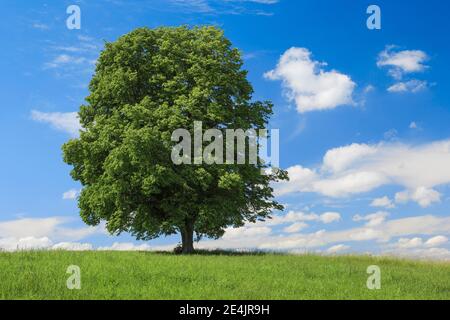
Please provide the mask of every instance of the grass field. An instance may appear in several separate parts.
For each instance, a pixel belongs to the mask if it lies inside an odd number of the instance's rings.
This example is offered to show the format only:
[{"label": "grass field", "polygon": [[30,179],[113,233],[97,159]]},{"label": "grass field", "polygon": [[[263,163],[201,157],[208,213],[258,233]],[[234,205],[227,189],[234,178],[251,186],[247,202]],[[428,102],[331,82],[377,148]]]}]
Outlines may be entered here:
[{"label": "grass field", "polygon": [[[182,256],[164,253],[132,252],[87,252],[42,251],[34,252],[0,253],[0,299],[7,299],[450,299],[450,263],[428,263],[382,258],[348,256],[344,257],[329,257],[309,255],[243,254],[202,254],[191,256]],[[368,276],[366,270],[369,265],[378,265],[381,269],[382,288],[378,290],[368,290],[366,284]],[[81,271],[81,290],[67,290],[66,282],[70,275],[66,272],[68,265],[78,265]]]}]

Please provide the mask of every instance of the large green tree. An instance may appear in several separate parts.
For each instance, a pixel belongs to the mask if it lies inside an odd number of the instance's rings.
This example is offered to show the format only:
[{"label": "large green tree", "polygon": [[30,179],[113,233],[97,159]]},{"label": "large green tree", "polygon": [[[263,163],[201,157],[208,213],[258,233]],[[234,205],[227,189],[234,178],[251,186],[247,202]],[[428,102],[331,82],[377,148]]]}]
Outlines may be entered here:
[{"label": "large green tree", "polygon": [[240,227],[247,221],[252,222],[269,217],[273,209],[283,209],[273,198],[270,182],[288,178],[283,170],[264,175],[260,173],[265,164],[206,165],[173,164],[171,155],[174,144],[171,137],[175,129],[184,128],[193,133],[195,121],[202,121],[204,128],[233,129],[263,129],[272,113],[272,103],[252,101],[253,89],[247,79],[240,54],[216,27],[139,28],[111,43],[107,43],[98,60],[95,73],[89,85],[90,94],[78,113],[82,128],[79,138],[71,140],[63,146],[64,161],[73,166],[72,177],[83,185],[79,200],[81,218],[89,225],[97,225],[104,220],[111,235],[128,232],[140,240],[149,240],[162,235],[181,234],[183,253],[193,252],[194,234],[197,240],[204,236],[218,238],[222,236],[226,227]]}]

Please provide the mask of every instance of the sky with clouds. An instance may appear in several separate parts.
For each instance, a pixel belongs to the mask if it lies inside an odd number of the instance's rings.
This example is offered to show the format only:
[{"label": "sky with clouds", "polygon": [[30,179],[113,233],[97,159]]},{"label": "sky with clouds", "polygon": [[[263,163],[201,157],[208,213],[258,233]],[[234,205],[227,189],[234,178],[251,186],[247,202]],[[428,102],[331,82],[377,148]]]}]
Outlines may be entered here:
[{"label": "sky with clouds", "polygon": [[[273,219],[230,230],[219,240],[203,240],[196,246],[203,248],[259,249],[298,252],[392,254],[402,256],[450,260],[450,84],[448,80],[450,45],[447,41],[450,25],[444,14],[450,10],[450,4],[442,0],[417,1],[376,1],[381,9],[382,30],[369,30],[366,25],[368,1],[340,0],[169,0],[23,1],[3,0],[1,4],[0,36],[2,40],[0,87],[2,101],[0,128],[4,138],[0,142],[0,249],[7,250],[30,248],[89,250],[157,250],[172,248],[179,240],[177,236],[139,243],[127,234],[115,237],[106,234],[103,223],[97,227],[86,227],[79,218],[76,200],[81,187],[69,177],[70,168],[62,162],[61,144],[78,135],[77,111],[88,93],[87,87],[98,56],[106,41],[112,41],[137,27],[213,24],[224,29],[227,37],[240,49],[258,100],[273,100],[276,110],[269,126],[280,130],[280,165],[289,171],[290,181],[274,185],[276,196],[287,208],[282,212],[274,212]],[[81,8],[81,30],[70,30],[66,27],[67,7],[74,4]]]}]

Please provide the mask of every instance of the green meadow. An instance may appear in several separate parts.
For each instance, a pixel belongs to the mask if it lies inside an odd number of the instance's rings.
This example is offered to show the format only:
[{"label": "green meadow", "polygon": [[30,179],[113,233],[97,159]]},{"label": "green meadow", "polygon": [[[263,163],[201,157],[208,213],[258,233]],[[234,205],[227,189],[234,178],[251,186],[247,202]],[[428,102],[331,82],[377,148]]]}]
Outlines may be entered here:
[{"label": "green meadow", "polygon": [[[201,253],[188,256],[166,253],[132,252],[77,252],[55,251],[36,251],[32,252],[0,253],[0,299],[7,299],[195,299],[287,299],[291,300],[306,299],[450,299],[450,264],[412,261],[387,258],[378,258],[363,256],[335,256],[264,254]],[[368,290],[366,283],[369,276],[366,272],[369,265],[378,265],[381,270],[381,290]],[[65,272],[70,265],[80,266],[81,275],[81,290],[69,290],[66,283],[71,274]]]}]

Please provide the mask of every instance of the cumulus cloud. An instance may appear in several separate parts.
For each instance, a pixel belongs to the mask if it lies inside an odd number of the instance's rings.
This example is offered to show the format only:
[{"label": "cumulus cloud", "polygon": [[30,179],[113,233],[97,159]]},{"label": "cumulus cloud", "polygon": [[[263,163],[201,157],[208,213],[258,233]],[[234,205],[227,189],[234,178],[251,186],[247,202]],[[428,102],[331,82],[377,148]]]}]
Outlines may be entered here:
[{"label": "cumulus cloud", "polygon": [[31,113],[32,120],[39,122],[50,124],[54,128],[60,131],[65,132],[69,134],[73,137],[77,137],[79,134],[79,132],[82,128],[78,118],[78,114],[76,112],[60,113],[62,112],[47,113],[34,110]]},{"label": "cumulus cloud", "polygon": [[444,244],[448,242],[448,238],[444,236],[437,236],[429,239],[425,242],[425,246],[432,247],[436,247]]},{"label": "cumulus cloud", "polygon": [[332,197],[342,197],[367,192],[384,185],[398,185],[412,191],[408,193],[408,199],[418,202],[421,206],[427,206],[434,202],[439,201],[439,194],[431,188],[450,183],[450,139],[418,145],[411,145],[391,142],[372,145],[364,144],[354,144],[330,150],[325,154],[322,164],[315,168],[306,168],[300,165],[296,165],[287,169],[291,180],[274,184],[275,192],[278,196],[299,192],[313,192]]},{"label": "cumulus cloud", "polygon": [[418,234],[429,235],[434,235],[443,233],[448,234],[450,231],[450,218],[446,217],[442,218],[433,216],[419,216],[417,217],[403,218],[392,220],[385,220],[381,222],[373,223],[373,219],[368,224],[363,227],[349,229],[330,232],[322,231],[318,233],[294,235],[295,236],[278,237],[277,240],[268,241],[261,246],[276,248],[278,244],[282,247],[294,245],[313,247],[327,245],[327,244],[352,241],[361,241],[372,240],[387,241],[392,238],[401,237]]},{"label": "cumulus cloud", "polygon": [[402,238],[398,240],[397,247],[400,248],[415,248],[423,246],[423,241],[421,238],[417,237],[409,239],[407,238]]},{"label": "cumulus cloud", "polygon": [[264,236],[270,234],[272,230],[268,227],[264,226],[263,227],[243,226],[245,227],[237,228],[228,228],[227,231],[223,237],[224,240],[233,239],[244,239],[249,237],[253,237]]},{"label": "cumulus cloud", "polygon": [[335,212],[328,212],[321,214],[319,217],[320,221],[321,221],[326,224],[333,223],[331,222],[336,222],[340,221],[341,217],[341,216],[339,213]]},{"label": "cumulus cloud", "polygon": [[75,189],[71,189],[63,193],[63,200],[73,200],[77,198],[79,191]]},{"label": "cumulus cloud", "polygon": [[353,216],[353,221],[367,221],[366,226],[367,227],[373,227],[381,225],[386,219],[389,215],[389,213],[387,212],[382,211],[364,216],[358,215]]},{"label": "cumulus cloud", "polygon": [[371,171],[361,171],[359,172],[350,172],[345,175],[318,180],[314,184],[312,190],[331,197],[343,197],[352,194],[367,192],[372,190],[388,182],[387,178],[382,173]]},{"label": "cumulus cloud", "polygon": [[349,76],[334,70],[328,71],[323,70],[327,63],[324,63],[312,60],[311,53],[308,49],[293,47],[286,51],[281,57],[276,68],[266,73],[265,78],[272,80],[281,80],[288,99],[296,103],[297,109],[300,113],[319,110],[333,109],[339,106],[353,104],[353,92],[356,86]]},{"label": "cumulus cloud", "polygon": [[67,227],[67,224],[72,220],[64,217],[50,217],[48,218],[26,218],[0,222],[0,238],[12,238],[17,239],[30,238],[38,238],[36,239],[48,238],[58,240],[79,240],[94,234],[103,233],[104,231],[101,226],[95,227],[85,227],[75,228]]},{"label": "cumulus cloud", "polygon": [[390,75],[396,79],[401,79],[403,75],[411,73],[423,72],[427,67],[424,63],[429,59],[427,54],[423,51],[419,50],[405,50],[399,51],[396,46],[388,46],[379,54],[377,62],[378,67],[387,67]]},{"label": "cumulus cloud", "polygon": [[285,183],[280,183],[276,184],[275,195],[282,195],[297,192],[311,192],[313,184],[319,179],[319,175],[313,170],[308,168],[305,168],[299,165],[295,165],[287,169],[289,176],[289,182]]},{"label": "cumulus cloud", "polygon": [[13,237],[4,238],[0,237],[0,251],[7,251],[12,252],[10,251],[31,250],[40,250],[49,248],[53,244],[49,238],[45,237],[38,238],[34,237],[15,238]]},{"label": "cumulus cloud", "polygon": [[440,247],[448,242],[448,238],[444,236],[441,235],[430,238],[425,241],[422,237],[406,238],[401,238],[395,243],[389,245],[392,249],[388,250],[387,253],[392,254],[399,256],[427,259],[450,260],[450,252],[448,249]]},{"label": "cumulus cloud", "polygon": [[383,197],[374,199],[370,205],[370,206],[375,207],[381,207],[391,209],[389,208],[394,208],[395,206],[393,202],[389,197],[385,196]]},{"label": "cumulus cloud", "polygon": [[314,222],[321,222],[327,224],[340,221],[341,217],[340,213],[336,212],[327,212],[320,214],[299,212],[295,211],[290,211],[285,214],[281,214],[273,216],[272,219],[266,219],[266,221],[259,221],[255,224],[251,223],[247,224],[246,226],[254,228],[256,226],[273,226],[292,223],[301,222]]},{"label": "cumulus cloud", "polygon": [[359,162],[364,161],[365,157],[375,154],[378,150],[372,146],[364,144],[357,144],[356,143],[343,147],[335,148],[327,151],[323,159],[323,168],[328,171],[335,172],[340,172]]},{"label": "cumulus cloud", "polygon": [[122,243],[116,242],[109,246],[100,247],[96,249],[91,243],[67,242],[61,242],[54,244],[52,240],[47,237],[35,238],[37,237],[25,237],[23,238],[0,238],[0,251],[14,252],[17,251],[44,250],[80,251],[94,251],[92,250],[106,251],[168,251],[173,249],[174,245],[162,246],[151,246],[146,243],[142,244],[128,243]]},{"label": "cumulus cloud", "polygon": [[340,253],[344,251],[346,251],[351,248],[347,245],[339,244],[331,247],[326,250],[326,253],[333,254]]},{"label": "cumulus cloud", "polygon": [[308,224],[307,224],[303,222],[296,222],[287,227],[283,229],[284,232],[289,233],[296,233],[308,227]]},{"label": "cumulus cloud", "polygon": [[388,91],[392,93],[400,93],[409,92],[416,93],[425,90],[428,86],[428,82],[414,79],[404,82],[399,82],[393,85],[388,88]]},{"label": "cumulus cloud", "polygon": [[62,242],[52,246],[52,249],[55,250],[75,251],[88,251],[93,250],[93,248],[92,244],[88,243],[82,243],[66,242]]},{"label": "cumulus cloud", "polygon": [[149,251],[153,249],[147,244],[142,244],[138,245],[133,243],[124,243],[114,242],[112,246],[106,247],[99,247],[98,250],[103,251]]},{"label": "cumulus cloud", "polygon": [[433,189],[424,187],[420,187],[410,191],[408,190],[396,193],[395,198],[397,203],[405,203],[411,200],[417,202],[420,206],[424,208],[428,207],[433,204],[441,201],[441,194]]},{"label": "cumulus cloud", "polygon": [[428,82],[426,81],[414,79],[403,81],[401,79],[410,74],[424,72],[428,67],[425,63],[429,58],[425,52],[420,50],[400,50],[395,46],[388,46],[379,54],[377,62],[378,67],[383,68],[383,67],[387,68],[390,76],[397,80],[397,82],[389,87],[388,87],[387,91],[393,93],[403,93],[407,92],[416,93],[424,90],[428,88]]},{"label": "cumulus cloud", "polygon": [[[443,244],[445,239],[440,236],[450,234],[450,217],[422,216],[403,218],[392,220],[386,220],[387,214],[381,212],[359,218],[367,223],[364,226],[336,231],[331,231],[321,230],[311,233],[297,233],[277,234],[273,232],[256,233],[250,237],[248,230],[246,238],[238,237],[233,237],[216,240],[203,240],[196,246],[201,249],[230,249],[249,250],[253,249],[268,250],[292,250],[304,252],[308,250],[332,245],[337,246],[342,243],[368,241],[375,241],[382,244],[387,242],[391,239],[416,235],[433,236],[437,239],[430,238],[431,243],[438,243]],[[248,225],[244,229],[261,228],[261,225]],[[429,249],[430,247],[423,244],[423,248]]]},{"label": "cumulus cloud", "polygon": [[[342,243],[366,241],[376,241],[386,247],[381,254],[392,254],[400,256],[416,257],[445,260],[450,257],[448,250],[439,246],[448,244],[448,239],[445,235],[450,235],[450,217],[423,216],[386,220],[387,215],[381,212],[370,215],[360,217],[354,220],[367,222],[364,226],[336,231],[321,230],[311,233],[288,232],[284,230],[284,234],[274,233],[273,227],[301,219],[305,221],[320,221],[320,215],[301,213],[297,212],[286,218],[281,217],[270,224],[271,220],[254,224],[249,224],[241,228],[227,230],[228,236],[218,240],[203,240],[195,246],[200,249],[269,250],[287,250],[291,252],[309,252],[313,249],[328,247],[324,252],[331,254],[343,253],[351,247]],[[88,250],[95,250],[90,243],[62,242],[55,244],[47,237],[0,238],[0,250],[12,251],[37,249],[81,251]],[[173,249],[174,244],[159,246],[151,246],[147,243],[140,244],[116,242],[110,246],[100,247],[96,250],[141,251],[165,251]],[[385,245],[391,239],[400,238],[396,243]]]},{"label": "cumulus cloud", "polygon": [[422,260],[431,260],[446,261],[450,261],[450,250],[443,248],[399,248],[384,253],[387,254],[399,257],[410,258]]}]

